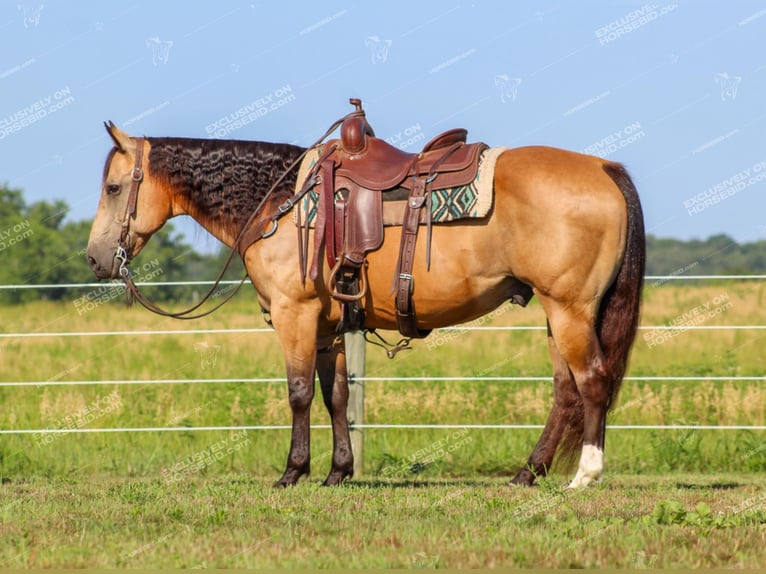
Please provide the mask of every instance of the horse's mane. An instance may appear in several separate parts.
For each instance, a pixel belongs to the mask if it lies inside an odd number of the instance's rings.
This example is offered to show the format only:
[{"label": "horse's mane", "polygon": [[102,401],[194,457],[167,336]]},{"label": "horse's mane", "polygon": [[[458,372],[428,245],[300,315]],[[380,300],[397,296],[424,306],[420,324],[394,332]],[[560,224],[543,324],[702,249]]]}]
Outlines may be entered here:
[{"label": "horse's mane", "polygon": [[[147,138],[151,145],[149,157],[149,169],[153,177],[163,180],[176,192],[186,195],[193,207],[199,214],[216,219],[234,234],[238,233],[273,183],[305,149],[288,144],[247,141],[179,138],[153,138]],[[274,198],[293,193],[298,169],[294,168],[274,192]]]}]

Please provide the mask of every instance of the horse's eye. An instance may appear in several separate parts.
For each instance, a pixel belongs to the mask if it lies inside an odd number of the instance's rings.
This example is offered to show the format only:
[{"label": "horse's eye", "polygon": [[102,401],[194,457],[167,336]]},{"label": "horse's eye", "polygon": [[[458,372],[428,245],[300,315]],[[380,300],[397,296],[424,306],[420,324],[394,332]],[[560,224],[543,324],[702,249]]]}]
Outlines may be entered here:
[{"label": "horse's eye", "polygon": [[120,185],[116,184],[108,184],[106,187],[106,193],[109,195],[114,195],[119,193],[120,189]]}]

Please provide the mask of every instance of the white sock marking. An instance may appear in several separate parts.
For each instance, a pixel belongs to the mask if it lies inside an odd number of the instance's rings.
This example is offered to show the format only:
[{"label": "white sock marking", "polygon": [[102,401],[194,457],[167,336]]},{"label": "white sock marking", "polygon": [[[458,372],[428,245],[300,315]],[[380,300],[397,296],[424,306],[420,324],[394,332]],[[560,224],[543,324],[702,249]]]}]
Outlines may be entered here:
[{"label": "white sock marking", "polygon": [[569,485],[569,488],[579,488],[600,480],[602,474],[604,462],[604,453],[599,447],[589,444],[584,444],[577,474]]}]

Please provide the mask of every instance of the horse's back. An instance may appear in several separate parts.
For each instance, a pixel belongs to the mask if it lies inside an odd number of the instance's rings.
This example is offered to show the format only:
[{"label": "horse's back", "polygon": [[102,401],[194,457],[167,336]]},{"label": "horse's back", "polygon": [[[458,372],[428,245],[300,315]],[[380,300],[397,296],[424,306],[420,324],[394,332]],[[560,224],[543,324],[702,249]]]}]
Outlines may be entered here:
[{"label": "horse's back", "polygon": [[612,163],[598,157],[562,149],[543,146],[527,146],[508,150],[498,158],[494,179],[497,205],[510,204],[515,208],[521,206],[559,205],[573,207],[579,205],[581,209],[567,212],[574,216],[600,215],[601,210],[594,208],[583,210],[584,204],[601,203],[603,209],[624,212],[624,200],[620,191],[603,167]]}]

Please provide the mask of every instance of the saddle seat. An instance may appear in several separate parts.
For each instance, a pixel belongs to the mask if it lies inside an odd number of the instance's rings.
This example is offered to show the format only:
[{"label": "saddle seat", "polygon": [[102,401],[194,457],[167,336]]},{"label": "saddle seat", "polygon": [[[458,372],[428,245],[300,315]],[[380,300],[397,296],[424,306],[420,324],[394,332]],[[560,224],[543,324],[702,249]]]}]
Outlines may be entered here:
[{"label": "saddle seat", "polygon": [[[376,138],[372,129],[364,117],[354,117],[345,121],[341,128],[341,138],[328,141],[326,145],[336,147],[336,177],[345,178],[363,188],[378,191],[386,191],[403,187],[411,189],[413,179],[419,176],[429,176],[438,161],[438,181],[434,181],[433,189],[452,187],[469,183],[474,175],[469,169],[478,159],[478,155],[486,146],[481,143],[467,144],[467,130],[460,128],[452,129],[438,135],[426,144],[420,153],[408,153],[390,144],[383,139]],[[452,147],[456,148],[446,158],[444,153]]]}]

